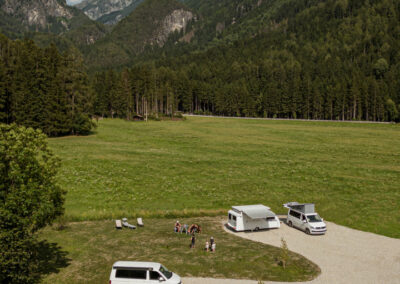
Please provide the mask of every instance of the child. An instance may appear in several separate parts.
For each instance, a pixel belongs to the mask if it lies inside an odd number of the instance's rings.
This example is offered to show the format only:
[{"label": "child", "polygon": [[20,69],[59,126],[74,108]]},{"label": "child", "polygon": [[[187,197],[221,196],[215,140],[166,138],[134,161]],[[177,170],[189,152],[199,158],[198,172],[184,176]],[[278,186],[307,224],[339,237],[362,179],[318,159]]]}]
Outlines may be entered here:
[{"label": "child", "polygon": [[214,241],[211,247],[211,251],[214,252],[215,252],[216,247],[216,243]]},{"label": "child", "polygon": [[210,246],[208,241],[206,241],[205,247],[205,251],[207,251],[208,252],[210,248]]}]

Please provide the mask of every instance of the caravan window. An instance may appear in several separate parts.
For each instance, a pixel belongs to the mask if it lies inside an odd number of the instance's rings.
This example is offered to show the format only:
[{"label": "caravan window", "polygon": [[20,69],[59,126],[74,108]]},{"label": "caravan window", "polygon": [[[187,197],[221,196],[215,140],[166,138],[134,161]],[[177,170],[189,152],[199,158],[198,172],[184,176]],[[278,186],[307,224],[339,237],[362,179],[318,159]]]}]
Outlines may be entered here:
[{"label": "caravan window", "polygon": [[234,221],[236,221],[236,216],[232,215],[234,216],[232,216]]},{"label": "caravan window", "polygon": [[229,220],[231,220],[232,216],[230,213],[228,214]]}]

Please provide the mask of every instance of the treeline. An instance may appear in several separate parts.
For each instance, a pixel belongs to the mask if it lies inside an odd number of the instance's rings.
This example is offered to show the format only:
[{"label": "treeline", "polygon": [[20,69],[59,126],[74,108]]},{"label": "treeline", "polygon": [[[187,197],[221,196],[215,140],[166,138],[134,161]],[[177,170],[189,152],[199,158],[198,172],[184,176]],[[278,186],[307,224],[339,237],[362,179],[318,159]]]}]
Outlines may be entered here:
[{"label": "treeline", "polygon": [[0,123],[13,123],[42,130],[46,134],[50,136],[56,136],[72,134],[88,134],[93,126],[89,113],[92,101],[89,82],[82,64],[83,61],[78,50],[72,49],[62,54],[59,53],[56,47],[52,45],[45,49],[38,48],[31,40],[19,41],[12,41],[0,34]]},{"label": "treeline", "polygon": [[118,74],[110,71],[96,74],[95,89],[98,95],[94,111],[100,115],[127,117],[132,113],[170,113],[176,110],[194,113],[203,113],[234,116],[252,116],[286,118],[387,121],[399,120],[398,112],[400,101],[400,4],[395,0],[337,1],[317,1],[298,0],[289,2],[276,12],[274,20],[257,36],[251,39],[237,41],[234,45],[216,47],[204,52],[160,60],[154,65],[135,67]]}]

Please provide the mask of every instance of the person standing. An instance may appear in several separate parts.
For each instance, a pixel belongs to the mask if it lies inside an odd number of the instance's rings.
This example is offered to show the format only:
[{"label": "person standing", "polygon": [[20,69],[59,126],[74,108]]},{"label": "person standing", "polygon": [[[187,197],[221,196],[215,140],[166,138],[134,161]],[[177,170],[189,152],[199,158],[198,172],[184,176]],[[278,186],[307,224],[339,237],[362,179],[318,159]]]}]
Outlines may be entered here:
[{"label": "person standing", "polygon": [[191,243],[190,248],[194,248],[195,246],[195,235],[193,232],[191,239]]},{"label": "person standing", "polygon": [[210,240],[209,244],[210,242],[210,247],[211,249],[214,242],[214,238],[212,237],[211,236]]}]

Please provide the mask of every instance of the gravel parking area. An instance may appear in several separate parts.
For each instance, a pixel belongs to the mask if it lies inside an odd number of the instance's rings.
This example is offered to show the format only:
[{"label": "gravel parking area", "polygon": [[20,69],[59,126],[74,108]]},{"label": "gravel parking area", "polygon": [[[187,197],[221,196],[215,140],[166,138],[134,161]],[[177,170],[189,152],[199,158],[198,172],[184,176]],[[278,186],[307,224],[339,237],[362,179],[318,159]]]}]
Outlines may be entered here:
[{"label": "gravel parking area", "polygon": [[[302,255],[319,265],[322,271],[321,275],[309,283],[350,283],[354,284],[363,283],[400,283],[400,240],[352,229],[332,223],[326,221],[328,230],[327,235],[317,236],[309,236],[299,230],[288,227],[285,223],[282,223],[281,228],[269,231],[236,233],[225,228],[226,231],[240,237],[259,242],[275,246],[280,246],[282,237],[285,239],[290,250]],[[244,284],[257,283],[257,281],[243,280],[230,280],[198,278],[184,278],[182,283],[189,284],[212,284],[221,283]],[[278,283],[276,282],[263,282],[266,283]]]}]

